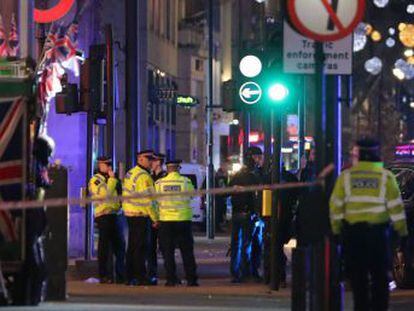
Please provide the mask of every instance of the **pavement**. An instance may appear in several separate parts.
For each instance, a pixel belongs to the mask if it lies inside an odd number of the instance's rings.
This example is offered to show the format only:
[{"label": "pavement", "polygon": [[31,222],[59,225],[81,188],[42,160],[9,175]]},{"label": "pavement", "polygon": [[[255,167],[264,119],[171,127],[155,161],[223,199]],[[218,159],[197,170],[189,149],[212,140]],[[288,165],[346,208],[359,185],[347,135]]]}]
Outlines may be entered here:
[{"label": "pavement", "polygon": [[[164,287],[162,279],[159,286],[151,287],[128,287],[124,285],[104,285],[90,282],[94,280],[89,277],[94,276],[92,272],[84,274],[85,271],[76,271],[76,266],[72,265],[69,271],[69,281],[67,285],[67,300],[60,302],[44,302],[38,308],[28,307],[10,307],[6,310],[55,310],[59,311],[80,310],[155,310],[185,311],[190,310],[198,311],[213,310],[290,310],[291,296],[290,288],[272,291],[266,285],[250,282],[239,284],[230,284],[229,268],[229,258],[225,256],[228,250],[229,238],[225,236],[220,236],[211,241],[199,236],[196,240],[195,252],[198,263],[200,278],[200,287],[191,288],[184,286],[170,288]],[[392,293],[390,310],[406,311],[414,309],[414,290],[397,290]],[[347,290],[344,301],[344,310],[352,310],[352,300],[351,293]],[[290,247],[286,250],[289,255]],[[178,256],[177,261],[182,262]]]}]

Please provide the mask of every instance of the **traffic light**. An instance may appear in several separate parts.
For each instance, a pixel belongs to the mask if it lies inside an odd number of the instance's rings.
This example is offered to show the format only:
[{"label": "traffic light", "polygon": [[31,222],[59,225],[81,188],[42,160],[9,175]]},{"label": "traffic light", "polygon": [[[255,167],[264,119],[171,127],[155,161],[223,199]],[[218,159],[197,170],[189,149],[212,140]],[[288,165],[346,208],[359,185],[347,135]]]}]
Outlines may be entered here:
[{"label": "traffic light", "polygon": [[290,75],[283,73],[282,59],[275,49],[267,48],[269,49],[254,49],[242,51],[237,66],[237,71],[235,75],[235,82],[232,86],[233,94],[233,110],[258,109],[266,109],[277,105],[284,110],[294,109],[299,89],[296,84],[296,79]]},{"label": "traffic light", "polygon": [[263,75],[266,66],[263,51],[256,49],[241,52],[237,68],[237,73],[235,74],[236,82],[234,86],[234,94],[235,101],[234,110],[254,109],[259,106],[263,98],[263,89],[261,84],[263,80]]},{"label": "traffic light", "polygon": [[278,102],[279,103],[284,101],[289,95],[289,90],[286,85],[285,85],[281,83],[273,83],[268,89],[268,94],[267,94],[270,100],[274,102]]},{"label": "traffic light", "polygon": [[253,78],[258,76],[262,71],[263,67],[262,61],[258,56],[251,54],[247,54],[249,55],[246,55],[240,60],[239,67],[241,74],[248,78]]}]

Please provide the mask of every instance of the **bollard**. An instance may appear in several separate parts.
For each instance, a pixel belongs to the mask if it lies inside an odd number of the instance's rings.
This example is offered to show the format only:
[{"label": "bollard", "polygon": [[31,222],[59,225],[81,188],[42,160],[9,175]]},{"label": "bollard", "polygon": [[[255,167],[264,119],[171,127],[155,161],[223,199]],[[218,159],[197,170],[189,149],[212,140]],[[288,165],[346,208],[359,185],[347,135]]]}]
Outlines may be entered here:
[{"label": "bollard", "polygon": [[269,217],[271,216],[272,200],[272,191],[270,190],[264,189],[262,195],[262,217]]},{"label": "bollard", "polygon": [[270,265],[270,290],[279,290],[280,282],[280,247],[275,247],[280,243],[280,238],[278,235],[278,216],[280,212],[280,203],[279,196],[280,192],[276,190],[273,194],[273,200],[271,216],[270,220],[271,234]]},{"label": "bollard", "polygon": [[307,300],[307,271],[309,267],[308,258],[308,253],[307,248],[303,247],[297,247],[292,250],[292,274],[291,307],[291,311],[301,311],[306,310]]}]

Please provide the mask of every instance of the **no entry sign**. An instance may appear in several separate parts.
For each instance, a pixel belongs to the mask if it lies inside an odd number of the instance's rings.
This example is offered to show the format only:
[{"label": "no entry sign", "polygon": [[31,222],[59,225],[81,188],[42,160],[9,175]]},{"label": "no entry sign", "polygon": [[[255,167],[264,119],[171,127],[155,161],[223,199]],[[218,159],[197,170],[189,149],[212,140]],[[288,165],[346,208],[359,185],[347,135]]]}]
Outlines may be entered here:
[{"label": "no entry sign", "polygon": [[65,16],[71,9],[75,2],[75,0],[59,0],[57,4],[51,8],[42,10],[40,9],[34,9],[34,21],[38,23],[50,23],[58,20]]},{"label": "no entry sign", "polygon": [[319,41],[335,41],[343,38],[349,35],[363,18],[365,9],[365,0],[288,0],[288,11],[292,22],[298,31],[309,38]]}]

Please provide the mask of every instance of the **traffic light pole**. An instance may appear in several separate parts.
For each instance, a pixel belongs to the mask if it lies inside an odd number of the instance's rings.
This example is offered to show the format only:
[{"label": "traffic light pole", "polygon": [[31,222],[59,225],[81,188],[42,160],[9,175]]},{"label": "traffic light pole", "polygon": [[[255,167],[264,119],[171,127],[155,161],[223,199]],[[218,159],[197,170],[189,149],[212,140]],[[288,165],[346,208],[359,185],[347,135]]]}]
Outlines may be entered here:
[{"label": "traffic light pole", "polygon": [[324,73],[324,60],[323,43],[316,41],[315,56],[316,65],[315,94],[316,101],[314,117],[315,115],[315,138],[314,136],[316,156],[317,170],[318,175],[322,171],[325,166],[326,162],[326,152],[325,154],[326,141],[326,76]]},{"label": "traffic light pole", "polygon": [[[213,90],[213,0],[208,0],[208,22],[209,42],[208,77],[208,92],[207,115],[207,145],[208,147],[206,181],[206,190],[208,191],[214,187],[214,176],[213,153]],[[206,232],[208,239],[214,239],[215,232],[214,231],[214,196],[208,193],[206,197],[207,214],[206,225],[207,225]]]},{"label": "traffic light pole", "polygon": [[306,84],[305,86],[306,79],[304,75],[303,74],[300,78],[300,88],[299,93],[300,95],[298,105],[298,116],[299,122],[298,145],[298,169],[301,169],[300,164],[301,166],[301,159],[305,152],[305,142],[306,144],[305,135],[305,118],[306,116],[305,111],[306,89]]},{"label": "traffic light pole", "polygon": [[[281,272],[280,269],[280,248],[276,246],[280,243],[278,231],[278,217],[280,192],[276,190],[273,192],[272,201],[271,224],[271,239],[270,262],[271,262],[270,269],[270,288],[273,290],[279,290]],[[272,184],[278,183],[280,182],[281,168],[281,130],[282,114],[280,109],[275,107],[271,108],[270,121],[272,129],[273,144],[273,148],[271,166],[271,180]]]}]

